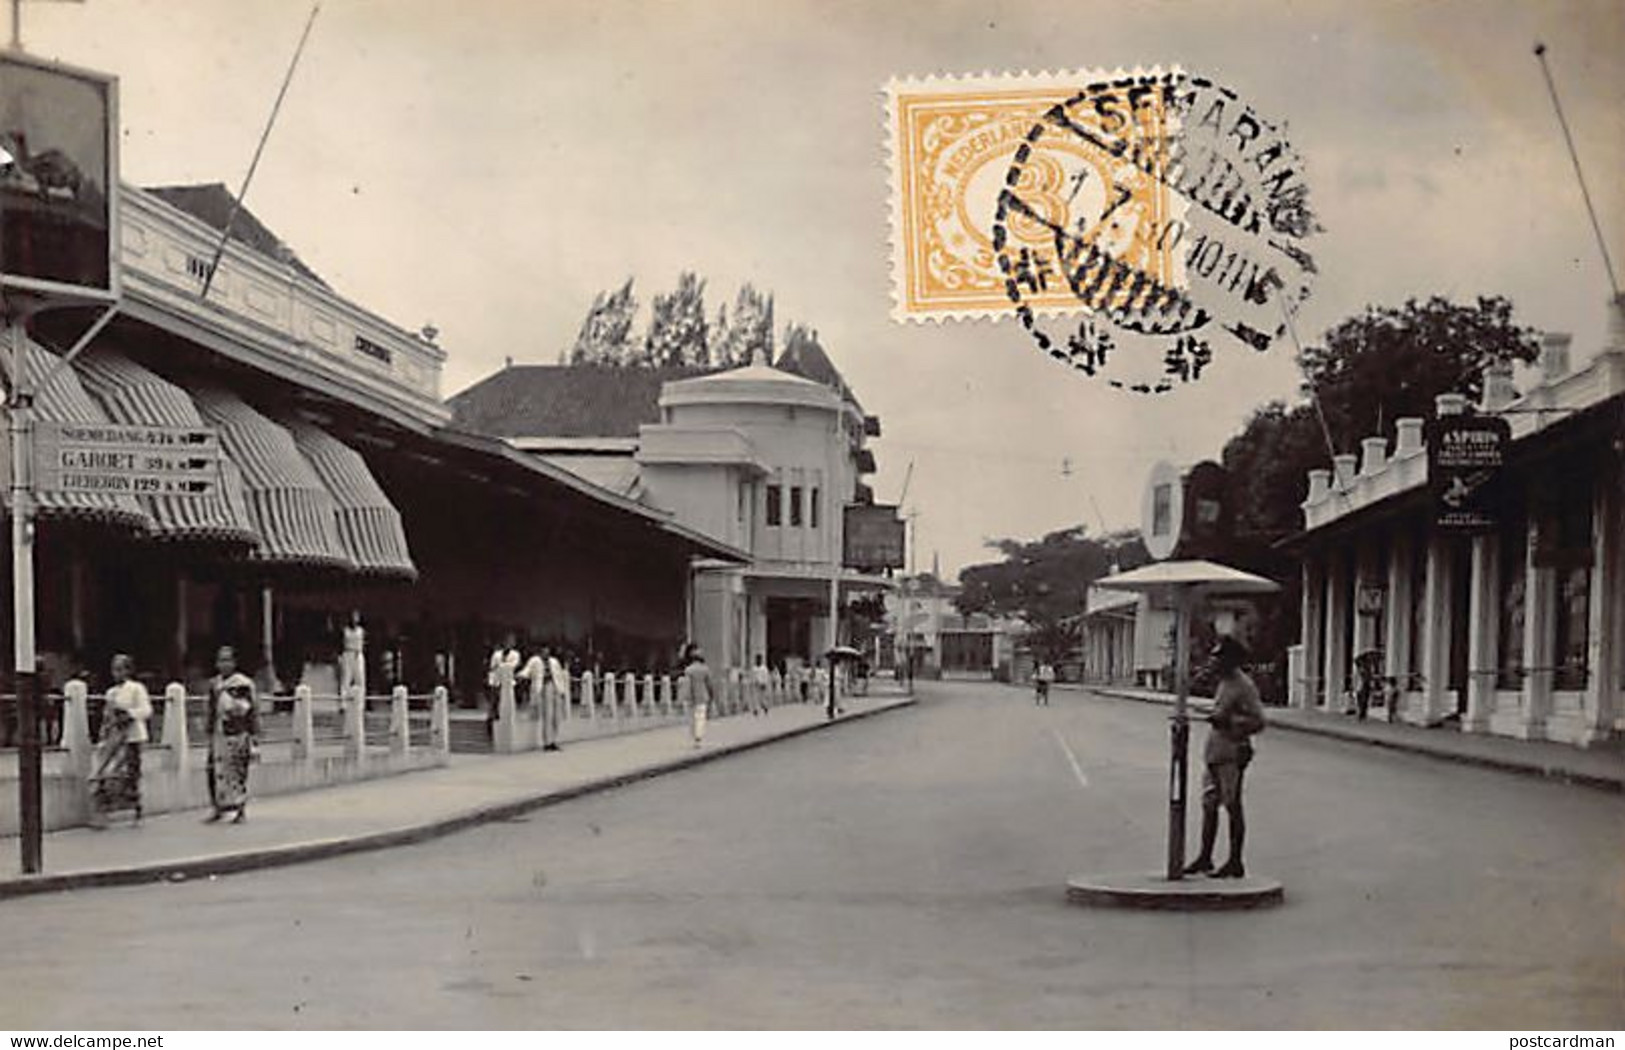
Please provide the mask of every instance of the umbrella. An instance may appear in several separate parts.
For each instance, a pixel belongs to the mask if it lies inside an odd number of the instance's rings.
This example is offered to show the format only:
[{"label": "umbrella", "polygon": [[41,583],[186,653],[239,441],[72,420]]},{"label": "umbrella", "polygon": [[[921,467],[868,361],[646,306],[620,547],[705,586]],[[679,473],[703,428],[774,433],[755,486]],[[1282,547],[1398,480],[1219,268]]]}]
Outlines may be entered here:
[{"label": "umbrella", "polygon": [[834,660],[847,660],[860,661],[866,658],[862,652],[850,646],[837,646],[830,649],[826,654],[827,658]]}]

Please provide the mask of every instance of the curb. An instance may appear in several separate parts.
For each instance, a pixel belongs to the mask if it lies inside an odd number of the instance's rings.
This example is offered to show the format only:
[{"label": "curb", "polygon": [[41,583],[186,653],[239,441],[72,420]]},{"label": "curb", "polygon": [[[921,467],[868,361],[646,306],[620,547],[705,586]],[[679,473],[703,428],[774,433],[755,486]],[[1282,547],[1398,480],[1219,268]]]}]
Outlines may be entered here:
[{"label": "curb", "polygon": [[[1615,778],[1528,761],[1519,761],[1493,756],[1479,755],[1430,746],[1426,743],[1369,737],[1333,726],[1321,726],[1268,718],[1270,709],[1265,708],[1268,727],[1354,744],[1360,744],[1405,753],[1416,754],[1475,767],[1554,780],[1579,786],[1618,794],[1625,793],[1625,778]],[[1085,691],[1109,698],[1172,707],[1172,701],[1106,688],[1087,686],[1072,686],[1070,691]]]},{"label": "curb", "polygon": [[434,821],[341,838],[323,839],[244,851],[122,867],[0,879],[0,900],[82,888],[142,885],[158,882],[181,882],[197,877],[242,873],[427,842],[480,825],[502,821],[555,804],[707,764],[726,757],[875,716],[917,706],[917,696],[908,696],[888,706],[850,712],[835,720],[818,721],[773,735],[712,749],[686,753],[679,758],[586,781],[544,793],[492,803]]}]

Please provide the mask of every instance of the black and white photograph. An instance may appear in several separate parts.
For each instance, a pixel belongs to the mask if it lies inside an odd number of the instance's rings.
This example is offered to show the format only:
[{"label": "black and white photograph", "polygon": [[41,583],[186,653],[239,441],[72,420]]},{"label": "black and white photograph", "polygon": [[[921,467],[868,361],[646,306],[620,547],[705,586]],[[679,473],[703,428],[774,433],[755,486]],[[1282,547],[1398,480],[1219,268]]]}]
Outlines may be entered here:
[{"label": "black and white photograph", "polygon": [[1422,1046],[1611,1048],[1625,1025],[1625,6],[1605,0],[7,0],[0,1],[0,508],[0,1027],[14,1047],[179,1048],[290,1031],[332,1047],[363,1033],[576,1033],[794,1033],[1097,1032],[1107,1046],[1283,1046],[1340,1032]]}]

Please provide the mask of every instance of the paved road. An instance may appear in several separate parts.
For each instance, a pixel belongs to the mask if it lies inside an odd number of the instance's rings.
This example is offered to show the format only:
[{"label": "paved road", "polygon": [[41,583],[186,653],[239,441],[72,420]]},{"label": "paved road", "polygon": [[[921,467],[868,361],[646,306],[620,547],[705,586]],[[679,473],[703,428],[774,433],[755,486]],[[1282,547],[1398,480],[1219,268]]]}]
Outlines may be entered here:
[{"label": "paved road", "polygon": [[[1280,732],[1268,735],[1249,780],[1255,837],[1251,865],[1285,880],[1289,903],[1259,914],[1155,914],[1082,909],[1063,902],[1069,872],[1158,867],[1163,847],[1164,710],[1146,705],[1064,693],[1045,711],[1003,686],[929,685],[922,706],[408,849],[209,881],[22,899],[1,904],[0,1018],[19,1027],[1154,1027],[1625,1027],[1625,800],[1605,793]],[[1077,755],[1081,784],[1058,741]]]}]

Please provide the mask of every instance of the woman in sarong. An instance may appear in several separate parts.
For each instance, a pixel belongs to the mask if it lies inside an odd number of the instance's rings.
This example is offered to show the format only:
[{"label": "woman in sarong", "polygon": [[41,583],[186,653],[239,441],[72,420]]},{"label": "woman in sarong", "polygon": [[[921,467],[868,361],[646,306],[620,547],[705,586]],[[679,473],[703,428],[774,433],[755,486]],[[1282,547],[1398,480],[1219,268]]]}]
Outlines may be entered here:
[{"label": "woman in sarong", "polygon": [[120,654],[113,656],[111,671],[114,684],[107,692],[99,739],[93,755],[90,779],[90,826],[99,829],[106,827],[108,814],[131,811],[133,821],[139,823],[142,817],[141,794],[141,748],[148,739],[147,723],[153,713],[150,697],[145,687],[133,678],[134,664],[131,656]]},{"label": "woman in sarong", "polygon": [[256,750],[259,730],[255,689],[252,679],[238,671],[233,647],[224,646],[217,653],[217,674],[211,684],[209,711],[209,744],[207,765],[212,813],[205,822],[218,822],[228,812],[234,812],[233,824],[246,821],[249,768]]}]

